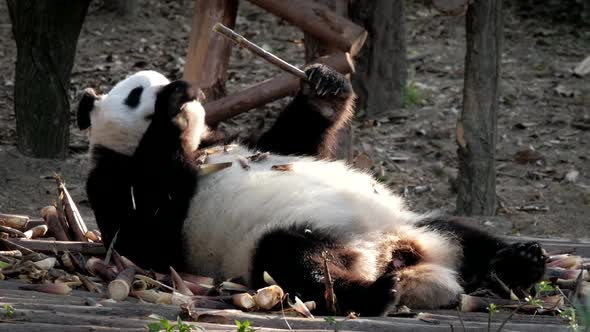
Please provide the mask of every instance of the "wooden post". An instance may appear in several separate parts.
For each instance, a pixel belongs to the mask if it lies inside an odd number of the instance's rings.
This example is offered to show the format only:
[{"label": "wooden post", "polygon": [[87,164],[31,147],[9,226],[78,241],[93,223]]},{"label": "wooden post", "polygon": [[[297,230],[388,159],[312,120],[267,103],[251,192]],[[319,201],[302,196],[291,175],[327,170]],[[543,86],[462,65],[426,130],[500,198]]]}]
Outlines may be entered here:
[{"label": "wooden post", "polygon": [[63,158],[67,155],[69,142],[70,108],[69,98],[70,76],[76,51],[77,40],[89,5],[89,0],[72,1],[62,0],[37,1],[33,0],[7,0],[13,33],[17,47],[17,56],[15,73],[14,108],[16,119],[19,151],[29,156],[47,158]]},{"label": "wooden post", "polygon": [[235,22],[239,0],[196,0],[185,65],[183,79],[202,89],[208,100],[215,100],[226,95],[225,81],[227,80],[227,71],[231,49],[231,42],[211,30],[213,26],[219,22],[233,29]]},{"label": "wooden post", "polygon": [[[336,12],[324,4],[324,0],[320,1],[304,0],[291,1],[279,0],[249,0],[249,1],[300,28],[305,32],[313,35],[327,44],[337,48],[341,51],[348,52],[354,57],[363,45],[367,35],[367,31]],[[346,0],[325,0],[328,1],[341,1],[346,2]]]},{"label": "wooden post", "polygon": [[350,11],[352,20],[370,32],[365,45],[355,58],[356,71],[352,78],[353,85],[357,98],[357,110],[364,110],[368,118],[375,118],[384,112],[401,109],[403,105],[403,96],[405,88],[407,75],[406,49],[405,12],[405,0],[352,0]]},{"label": "wooden post", "polygon": [[457,215],[494,215],[496,207],[495,174],[495,148],[498,106],[503,27],[502,14],[502,0],[496,0],[470,2],[467,12],[466,21],[466,29],[467,47],[465,62],[464,92],[463,109],[457,124],[456,135],[459,163],[457,209]]}]

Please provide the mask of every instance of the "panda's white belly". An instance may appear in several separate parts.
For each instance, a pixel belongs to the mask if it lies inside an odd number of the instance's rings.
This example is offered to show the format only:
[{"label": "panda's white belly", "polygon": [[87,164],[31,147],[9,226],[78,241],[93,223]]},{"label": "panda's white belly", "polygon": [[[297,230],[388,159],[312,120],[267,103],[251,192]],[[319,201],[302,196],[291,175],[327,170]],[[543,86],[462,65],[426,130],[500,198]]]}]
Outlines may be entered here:
[{"label": "panda's white belly", "polygon": [[[344,163],[321,161],[309,157],[281,156],[272,155],[258,162],[249,162],[249,169],[245,169],[238,161],[239,157],[249,157],[257,152],[238,146],[228,152],[215,153],[209,157],[208,163],[233,162],[231,167],[199,179],[198,192],[193,199],[183,230],[183,237],[186,269],[193,272],[226,278],[238,276],[248,277],[251,256],[257,240],[264,231],[274,226],[308,222],[318,227],[339,226],[353,234],[363,234],[369,231],[395,231],[397,227],[416,221],[419,217],[406,209],[403,201],[375,181],[370,175],[350,169]],[[292,171],[271,170],[272,165],[292,164]]]}]

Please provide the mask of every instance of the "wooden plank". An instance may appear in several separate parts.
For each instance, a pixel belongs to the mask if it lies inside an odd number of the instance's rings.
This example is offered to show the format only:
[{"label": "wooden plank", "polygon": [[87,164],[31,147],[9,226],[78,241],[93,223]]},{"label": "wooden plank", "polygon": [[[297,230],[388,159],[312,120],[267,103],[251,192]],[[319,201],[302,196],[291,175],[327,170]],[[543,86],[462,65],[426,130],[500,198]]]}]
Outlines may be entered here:
[{"label": "wooden plank", "polygon": [[37,252],[44,252],[48,253],[69,251],[74,252],[80,252],[87,255],[103,255],[107,252],[102,243],[96,243],[72,241],[58,241],[38,240],[15,238],[10,238],[5,240]]},{"label": "wooden plank", "polygon": [[528,242],[532,241],[539,242],[544,249],[549,252],[563,252],[574,251],[578,255],[586,257],[590,257],[590,241],[584,240],[567,239],[551,238],[541,238],[522,236],[517,237],[515,236],[508,236],[504,238],[510,243],[519,242]]}]

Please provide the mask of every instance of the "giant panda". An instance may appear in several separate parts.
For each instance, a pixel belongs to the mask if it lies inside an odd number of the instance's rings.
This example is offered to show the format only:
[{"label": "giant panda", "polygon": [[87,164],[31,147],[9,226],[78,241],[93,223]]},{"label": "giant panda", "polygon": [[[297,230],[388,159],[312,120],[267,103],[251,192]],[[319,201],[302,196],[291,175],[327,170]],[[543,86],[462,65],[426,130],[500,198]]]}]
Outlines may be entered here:
[{"label": "giant panda", "polygon": [[[396,305],[406,305],[412,308],[440,308],[454,305],[461,293],[486,289],[498,295],[507,289],[527,289],[542,277],[545,265],[544,251],[536,242],[509,244],[456,218],[433,214],[418,214],[409,210],[403,200],[369,174],[328,158],[335,143],[334,134],[351,118],[354,96],[351,86],[343,76],[323,65],[312,65],[305,70],[308,80],[301,82],[301,88],[270,129],[255,142],[202,146],[208,132],[198,92],[185,81],[171,81],[155,71],[140,71],[116,84],[108,94],[98,95],[91,89],[87,89],[78,106],[78,126],[89,131],[91,167],[87,182],[87,194],[106,245],[114,241],[114,248],[144,267],[166,271],[170,265],[185,271],[225,279],[242,275],[253,290],[265,286],[263,275],[265,271],[291,295],[297,294],[303,299],[316,301],[319,313],[328,313],[324,297],[324,264],[328,265],[340,314],[354,312],[366,316],[380,315]],[[207,164],[229,166],[216,172],[203,172],[205,157]]]}]

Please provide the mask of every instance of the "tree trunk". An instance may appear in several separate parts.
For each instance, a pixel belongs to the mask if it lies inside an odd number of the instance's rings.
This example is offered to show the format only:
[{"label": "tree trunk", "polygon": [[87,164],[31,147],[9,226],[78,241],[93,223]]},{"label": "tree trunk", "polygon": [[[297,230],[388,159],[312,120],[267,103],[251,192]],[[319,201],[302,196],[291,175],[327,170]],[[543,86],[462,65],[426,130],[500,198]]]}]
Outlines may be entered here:
[{"label": "tree trunk", "polygon": [[70,108],[69,99],[70,76],[76,50],[77,41],[89,4],[89,0],[70,1],[66,0],[47,0],[43,1],[27,0],[7,0],[12,24],[12,30],[17,46],[17,58],[15,74],[14,103],[16,118],[19,150],[26,155],[47,158],[63,158],[67,155],[69,140]]},{"label": "tree trunk", "polygon": [[218,0],[214,1],[204,0],[196,0],[191,29],[189,44],[183,78],[201,88],[205,94],[207,101],[212,101],[223,97],[227,94],[225,85],[232,43],[222,36],[212,31],[214,24],[220,22],[232,29],[235,25],[239,0]]},{"label": "tree trunk", "polygon": [[405,14],[405,0],[351,0],[350,12],[354,22],[364,27],[369,33],[368,37],[364,46],[356,57],[355,65],[356,71],[352,78],[354,89],[357,96],[357,109],[363,109],[368,118],[375,118],[385,111],[400,109],[403,105],[403,95],[407,77]]},{"label": "tree trunk", "polygon": [[[304,33],[305,49],[305,60],[307,64],[314,59],[324,55],[341,52],[337,46],[327,44],[326,42],[318,39],[309,33]],[[353,134],[351,125],[347,125],[338,132],[338,146],[336,149],[334,158],[342,159],[350,162],[353,158]],[[342,15],[344,17],[348,17],[348,0],[315,0],[318,2],[329,7],[336,14]],[[346,76],[350,79],[350,74]]]},{"label": "tree trunk", "polygon": [[493,215],[496,209],[495,172],[495,149],[500,73],[503,28],[502,17],[502,0],[497,0],[470,2],[466,18],[466,30],[467,46],[465,62],[464,92],[463,109],[457,124],[457,135],[459,166],[458,182],[457,215]]},{"label": "tree trunk", "polygon": [[138,4],[138,0],[103,0],[103,8],[109,11],[115,12],[120,16],[132,16],[137,14]]}]

